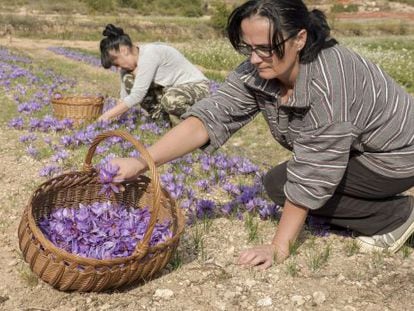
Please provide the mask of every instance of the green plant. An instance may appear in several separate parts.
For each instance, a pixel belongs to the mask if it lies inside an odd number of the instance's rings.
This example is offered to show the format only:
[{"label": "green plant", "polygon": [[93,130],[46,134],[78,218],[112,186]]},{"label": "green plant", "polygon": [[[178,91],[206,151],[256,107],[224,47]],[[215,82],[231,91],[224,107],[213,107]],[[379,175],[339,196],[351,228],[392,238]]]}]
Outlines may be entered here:
[{"label": "green plant", "polygon": [[194,228],[191,236],[193,241],[195,251],[198,252],[202,246],[203,234],[199,228],[199,226],[196,222],[196,224],[194,224]]},{"label": "green plant", "polygon": [[385,253],[384,253],[380,251],[373,251],[371,255],[371,261],[372,265],[375,270],[379,270],[384,264],[384,259]]},{"label": "green plant", "polygon": [[349,257],[354,255],[358,253],[360,249],[360,247],[356,240],[354,239],[347,239],[345,242],[344,246],[344,250],[347,256]]},{"label": "green plant", "polygon": [[171,267],[173,271],[179,269],[182,265],[182,259],[179,253],[176,251],[173,256],[172,260],[170,262]]},{"label": "green plant", "polygon": [[256,241],[259,239],[258,232],[258,222],[255,220],[253,215],[249,214],[247,214],[245,220],[245,228],[247,229],[248,237],[248,242],[251,242]]},{"label": "green plant", "polygon": [[203,217],[203,228],[205,233],[208,233],[210,230],[212,223],[212,219],[208,217],[204,216],[206,217]]},{"label": "green plant", "polygon": [[115,4],[113,0],[84,0],[89,8],[94,11],[101,12],[110,12],[115,9]]},{"label": "green plant", "polygon": [[288,261],[286,263],[286,273],[291,276],[294,277],[296,277],[298,275],[299,269],[297,262],[293,259],[288,259]]},{"label": "green plant", "polygon": [[413,250],[412,248],[407,245],[404,245],[401,249],[401,251],[403,259],[406,259],[412,254]]},{"label": "green plant", "polygon": [[298,240],[293,241],[295,242],[290,242],[289,245],[289,253],[292,257],[293,256],[297,255],[298,251],[297,253],[298,249],[299,245],[300,245]]},{"label": "green plant", "polygon": [[308,253],[307,255],[308,259],[308,263],[307,264],[310,270],[314,272],[317,271],[327,262],[330,255],[330,246],[329,244],[325,246],[325,248],[320,251],[319,251],[315,248],[311,249]]},{"label": "green plant", "polygon": [[31,271],[27,265],[23,265],[19,268],[18,273],[19,271],[19,276],[29,285],[27,286],[33,287],[37,285],[38,283],[38,277]]},{"label": "green plant", "polygon": [[346,13],[353,12],[358,12],[359,8],[360,7],[356,4],[351,4],[347,5],[341,4],[334,4],[331,8],[331,12],[333,13],[337,13],[348,12]]},{"label": "green plant", "polygon": [[230,8],[229,7],[224,0],[218,0],[214,2],[213,1],[212,7],[213,5],[213,13],[211,17],[211,25],[219,32],[223,35],[226,33],[226,30],[228,18],[231,12]]}]

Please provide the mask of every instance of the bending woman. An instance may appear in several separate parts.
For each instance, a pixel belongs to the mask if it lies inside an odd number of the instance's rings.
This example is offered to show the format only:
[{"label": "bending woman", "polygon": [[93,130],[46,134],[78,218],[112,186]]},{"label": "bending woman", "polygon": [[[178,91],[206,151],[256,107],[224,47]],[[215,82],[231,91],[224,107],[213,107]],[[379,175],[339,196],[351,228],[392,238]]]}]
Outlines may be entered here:
[{"label": "bending woman", "polygon": [[[273,239],[266,244],[243,251],[239,258],[238,264],[268,268],[276,257],[280,262],[289,256],[289,245],[294,242],[301,230],[308,214],[326,216],[332,224],[353,230],[360,235],[356,239],[363,249],[397,252],[414,231],[414,201],[412,196],[399,194],[414,186],[414,99],[378,66],[347,48],[340,45],[332,38],[324,14],[317,10],[309,12],[302,0],[251,0],[235,9],[229,18],[228,35],[233,47],[248,58],[230,74],[218,93],[195,104],[184,116],[185,120],[166,134],[148,150],[159,165],[201,147],[208,152],[214,151],[226,142],[229,137],[255,117],[261,111],[276,141],[293,153],[291,159],[271,169],[264,178],[264,185],[270,197],[284,209]],[[146,169],[146,164],[140,159],[125,158],[113,160],[120,166],[119,179],[134,178]]]},{"label": "bending woman", "polygon": [[167,120],[173,125],[178,123],[182,115],[196,102],[209,94],[209,80],[177,50],[165,44],[159,43],[151,43],[139,46],[132,43],[131,38],[120,28],[108,23],[103,33],[106,38],[100,41],[101,62],[104,68],[116,67],[120,69],[121,81],[120,99],[115,107],[104,113],[98,120],[109,120],[117,117],[133,106],[139,104],[153,120]]}]

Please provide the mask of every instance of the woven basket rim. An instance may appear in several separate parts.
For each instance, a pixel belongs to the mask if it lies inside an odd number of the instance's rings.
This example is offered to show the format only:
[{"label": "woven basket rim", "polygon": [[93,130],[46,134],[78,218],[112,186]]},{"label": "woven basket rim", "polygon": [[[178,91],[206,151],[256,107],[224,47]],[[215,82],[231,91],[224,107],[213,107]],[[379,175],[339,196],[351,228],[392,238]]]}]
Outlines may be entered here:
[{"label": "woven basket rim", "polygon": [[[99,267],[120,265],[128,262],[135,261],[139,254],[135,253],[129,256],[109,259],[98,259],[76,255],[54,245],[43,233],[38,226],[33,215],[33,200],[37,191],[43,187],[63,178],[72,178],[87,175],[97,174],[96,170],[92,169],[91,171],[79,171],[64,173],[50,179],[44,182],[34,191],[29,200],[26,208],[28,220],[28,225],[34,236],[44,248],[54,254],[57,258],[76,263],[80,265]],[[149,247],[147,254],[155,253],[159,250],[164,249],[176,242],[183,233],[185,225],[179,226],[179,221],[178,223],[177,230],[175,234],[164,242],[160,243],[155,246]],[[169,197],[178,217],[184,218],[183,210],[178,206],[173,198]],[[151,184],[153,182],[149,177],[143,176],[149,179]],[[57,255],[62,252],[63,256]]]},{"label": "woven basket rim", "polygon": [[65,96],[58,98],[52,98],[51,102],[53,103],[51,104],[66,105],[103,105],[104,96],[79,96],[71,95],[69,96]]}]

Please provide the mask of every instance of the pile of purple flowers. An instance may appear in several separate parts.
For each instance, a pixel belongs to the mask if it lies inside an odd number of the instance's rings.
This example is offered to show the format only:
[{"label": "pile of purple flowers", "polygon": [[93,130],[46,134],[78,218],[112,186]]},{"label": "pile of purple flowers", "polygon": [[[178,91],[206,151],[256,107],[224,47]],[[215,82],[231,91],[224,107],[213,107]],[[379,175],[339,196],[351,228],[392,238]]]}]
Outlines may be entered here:
[{"label": "pile of purple flowers", "polygon": [[[110,259],[120,257],[124,257],[132,255],[138,242],[142,240],[147,230],[150,218],[150,213],[147,207],[135,209],[131,209],[122,205],[116,205],[109,202],[96,202],[89,205],[80,204],[78,208],[57,208],[50,214],[46,217],[42,217],[38,223],[40,229],[51,242],[58,247],[71,253],[84,257],[99,259]],[[167,240],[172,237],[169,220],[164,222],[156,224],[150,240],[150,246],[154,246]]]}]

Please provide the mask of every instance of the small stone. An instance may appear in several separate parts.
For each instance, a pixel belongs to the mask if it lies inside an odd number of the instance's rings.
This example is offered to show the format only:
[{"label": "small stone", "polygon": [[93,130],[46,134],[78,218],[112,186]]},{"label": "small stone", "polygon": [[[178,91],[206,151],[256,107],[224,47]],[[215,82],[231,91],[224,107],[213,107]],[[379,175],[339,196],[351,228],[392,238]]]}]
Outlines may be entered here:
[{"label": "small stone", "polygon": [[191,286],[191,292],[192,290],[193,294],[198,295],[200,295],[202,292],[200,288],[200,287],[193,286],[192,288]]},{"label": "small stone", "polygon": [[266,297],[257,301],[257,306],[261,307],[265,307],[272,306],[272,299],[270,297]]},{"label": "small stone", "polygon": [[108,310],[112,309],[111,305],[107,303],[106,303],[99,307],[99,310],[104,310],[102,311],[107,310]]},{"label": "small stone", "polygon": [[339,274],[337,278],[337,282],[339,283],[345,280],[346,279],[344,275],[340,274]]},{"label": "small stone", "polygon": [[155,292],[154,296],[155,298],[168,299],[172,298],[174,296],[174,292],[172,290],[168,289],[157,289]]},{"label": "small stone", "polygon": [[313,300],[317,305],[321,305],[322,304],[326,301],[326,297],[324,293],[320,291],[317,291],[312,294],[313,298]]},{"label": "small stone", "polygon": [[227,255],[234,255],[235,249],[235,248],[236,247],[232,246],[228,248],[226,252]]},{"label": "small stone", "polygon": [[8,300],[10,298],[7,296],[0,296],[0,304],[1,304]]},{"label": "small stone", "polygon": [[240,295],[238,294],[240,293],[235,292],[227,291],[224,293],[224,299],[229,300],[231,300]]},{"label": "small stone", "polygon": [[348,305],[347,304],[344,308],[344,311],[356,311],[357,309],[355,307]]},{"label": "small stone", "polygon": [[299,306],[303,305],[305,302],[305,300],[303,296],[299,295],[294,295],[291,297],[291,301],[295,304],[293,305]]},{"label": "small stone", "polygon": [[245,285],[249,288],[250,288],[254,287],[257,283],[255,280],[251,279],[248,279],[245,281]]},{"label": "small stone", "polygon": [[13,267],[13,266],[17,265],[18,261],[17,263],[17,260],[13,260],[9,262],[8,265],[9,267]]}]

